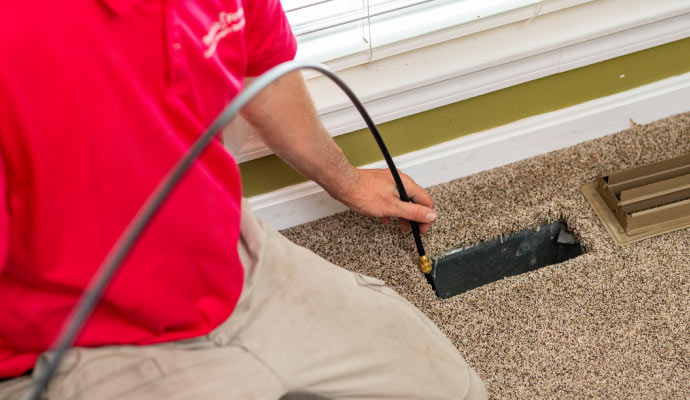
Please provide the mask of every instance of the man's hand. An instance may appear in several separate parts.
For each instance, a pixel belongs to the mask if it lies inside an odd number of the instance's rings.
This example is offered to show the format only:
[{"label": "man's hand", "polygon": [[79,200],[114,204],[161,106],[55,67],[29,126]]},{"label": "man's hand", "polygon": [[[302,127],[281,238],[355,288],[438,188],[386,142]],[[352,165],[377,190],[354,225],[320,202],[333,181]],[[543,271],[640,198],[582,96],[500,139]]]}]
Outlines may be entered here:
[{"label": "man's hand", "polygon": [[410,230],[409,220],[420,222],[420,233],[427,233],[432,223],[437,217],[433,209],[433,198],[407,175],[399,172],[409,198],[413,202],[404,202],[400,200],[398,191],[389,169],[358,169],[359,177],[350,189],[342,194],[331,194],[353,210],[367,216],[376,217],[385,224],[389,224],[392,217],[399,217],[400,228],[405,231]]},{"label": "man's hand", "polygon": [[321,124],[300,72],[294,72],[279,79],[260,93],[243,108],[242,114],[265,144],[280,157],[303,175],[315,181],[325,189],[331,196],[345,204],[353,210],[368,216],[378,217],[383,223],[389,223],[392,217],[401,218],[400,225],[403,230],[409,230],[408,219],[421,223],[420,232],[425,233],[436,216],[433,210],[433,198],[406,175],[400,174],[408,196],[415,204],[401,201],[393,179],[389,170],[358,170],[352,166]]}]

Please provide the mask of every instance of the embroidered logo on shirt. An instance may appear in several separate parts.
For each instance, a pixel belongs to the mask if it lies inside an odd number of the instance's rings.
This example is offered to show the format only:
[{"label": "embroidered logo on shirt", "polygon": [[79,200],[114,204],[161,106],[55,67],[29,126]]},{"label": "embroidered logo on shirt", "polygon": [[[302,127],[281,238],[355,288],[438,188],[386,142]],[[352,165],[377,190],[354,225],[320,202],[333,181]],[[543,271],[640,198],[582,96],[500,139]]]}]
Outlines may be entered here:
[{"label": "embroidered logo on shirt", "polygon": [[206,47],[204,55],[207,59],[213,56],[216,50],[219,41],[230,33],[235,32],[243,28],[245,24],[243,9],[240,7],[236,12],[229,12],[223,11],[219,13],[219,20],[213,23],[208,32],[202,39],[202,41]]}]

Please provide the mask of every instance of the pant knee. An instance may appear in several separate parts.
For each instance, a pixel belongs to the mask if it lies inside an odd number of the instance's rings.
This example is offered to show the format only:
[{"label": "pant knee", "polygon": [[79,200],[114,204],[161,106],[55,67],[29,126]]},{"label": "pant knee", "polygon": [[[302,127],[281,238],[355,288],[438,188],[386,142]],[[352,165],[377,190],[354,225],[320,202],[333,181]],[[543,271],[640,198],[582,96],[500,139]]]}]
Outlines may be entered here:
[{"label": "pant knee", "polygon": [[483,381],[475,371],[469,368],[470,376],[469,388],[466,395],[464,400],[483,400],[488,399],[488,395],[486,387]]}]

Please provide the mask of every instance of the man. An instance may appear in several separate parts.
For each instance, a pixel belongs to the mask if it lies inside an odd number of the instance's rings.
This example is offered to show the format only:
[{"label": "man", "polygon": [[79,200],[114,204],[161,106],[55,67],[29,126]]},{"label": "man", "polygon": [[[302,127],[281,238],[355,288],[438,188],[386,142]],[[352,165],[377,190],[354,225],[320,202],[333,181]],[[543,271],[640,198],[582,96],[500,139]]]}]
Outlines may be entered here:
[{"label": "man", "polygon": [[[16,2],[5,5],[0,21],[0,343],[0,399],[20,397],[46,363],[40,354],[47,350],[96,269],[137,210],[163,176],[248,79],[294,57],[296,43],[277,0],[172,1],[142,0],[80,0],[68,2]],[[288,392],[307,392],[335,398],[384,398],[445,399],[486,397],[482,382],[438,329],[426,317],[378,280],[347,272],[294,245],[253,217],[242,197],[237,166],[219,141],[215,140],[181,182],[135,246],[57,372],[46,393],[50,399],[169,398],[275,399]],[[270,87],[249,104],[242,113],[272,150],[353,210],[385,220],[398,217],[420,221],[424,232],[435,218],[432,198],[406,176],[404,182],[415,204],[399,202],[391,176],[386,170],[366,171],[354,169],[321,126],[300,74],[291,74]]]}]

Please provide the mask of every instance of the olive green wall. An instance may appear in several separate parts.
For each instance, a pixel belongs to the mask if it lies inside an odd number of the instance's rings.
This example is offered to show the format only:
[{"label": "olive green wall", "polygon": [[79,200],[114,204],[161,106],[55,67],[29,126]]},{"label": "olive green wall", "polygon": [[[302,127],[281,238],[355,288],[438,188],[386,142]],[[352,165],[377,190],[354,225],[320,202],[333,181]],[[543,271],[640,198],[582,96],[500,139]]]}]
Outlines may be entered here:
[{"label": "olive green wall", "polygon": [[[418,150],[472,133],[482,131],[528,117],[560,109],[634,88],[646,84],[690,71],[690,38],[653,48],[532,81],[378,125],[379,129],[392,155],[394,156]],[[305,181],[305,179],[275,156],[271,155],[240,164],[244,193],[248,197],[264,193]],[[367,128],[339,136],[334,139],[352,163],[359,166],[383,159]]]}]

